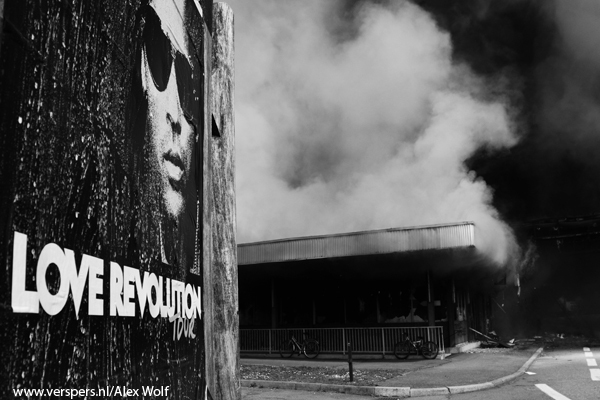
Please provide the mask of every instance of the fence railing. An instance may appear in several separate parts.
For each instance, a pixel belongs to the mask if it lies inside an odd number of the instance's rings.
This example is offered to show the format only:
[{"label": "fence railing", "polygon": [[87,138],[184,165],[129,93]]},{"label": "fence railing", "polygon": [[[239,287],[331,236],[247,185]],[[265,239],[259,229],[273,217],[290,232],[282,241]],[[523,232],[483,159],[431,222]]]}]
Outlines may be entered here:
[{"label": "fence railing", "polygon": [[266,353],[270,354],[279,352],[280,343],[294,335],[300,341],[304,334],[319,341],[321,353],[340,353],[345,354],[347,343],[352,343],[352,353],[393,354],[393,347],[396,342],[403,340],[406,333],[412,341],[420,337],[427,341],[432,341],[438,345],[440,352],[444,352],[444,342],[443,327],[439,326],[429,327],[396,327],[330,328],[304,328],[282,329],[240,329],[240,347],[242,352]]}]

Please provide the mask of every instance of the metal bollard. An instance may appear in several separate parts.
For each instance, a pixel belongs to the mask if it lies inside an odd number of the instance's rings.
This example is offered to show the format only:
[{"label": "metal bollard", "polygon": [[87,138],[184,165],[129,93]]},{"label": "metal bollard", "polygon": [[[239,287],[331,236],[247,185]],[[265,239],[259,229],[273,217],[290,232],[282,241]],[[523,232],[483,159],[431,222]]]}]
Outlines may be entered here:
[{"label": "metal bollard", "polygon": [[349,372],[349,378],[350,382],[353,382],[353,373],[352,354],[352,348],[350,342],[348,342],[347,346],[348,350],[348,354]]}]

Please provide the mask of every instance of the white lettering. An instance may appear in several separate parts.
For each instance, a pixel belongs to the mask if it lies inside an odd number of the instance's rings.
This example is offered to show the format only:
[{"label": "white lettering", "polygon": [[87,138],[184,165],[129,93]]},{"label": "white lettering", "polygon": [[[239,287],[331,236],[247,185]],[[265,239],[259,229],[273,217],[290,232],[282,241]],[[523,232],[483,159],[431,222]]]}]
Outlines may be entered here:
[{"label": "white lettering", "polygon": [[[78,269],[74,251],[50,242],[40,252],[35,272],[35,282],[37,290],[30,291],[26,290],[27,272],[27,235],[14,231],[11,304],[14,313],[39,313],[40,305],[50,315],[56,315],[64,309],[70,291],[73,299],[73,307],[78,320],[87,280],[88,284],[88,316],[104,316],[104,260],[83,253]],[[193,328],[196,315],[201,319],[202,313],[201,288],[145,271],[143,281],[140,270],[126,266],[122,268],[117,262],[110,262],[109,293],[109,315],[131,317],[136,315],[136,295],[141,317],[145,316],[146,304],[152,318],[163,317],[174,323],[174,339],[182,336],[194,338]],[[48,271],[52,265],[56,266],[58,285],[47,281]],[[59,286],[54,294],[53,286]]]},{"label": "white lettering", "polygon": [[65,254],[67,259],[66,268],[66,274],[69,278],[70,282],[70,287],[73,298],[75,312],[77,320],[79,317],[79,313],[83,292],[88,275],[89,266],[84,260],[86,256],[84,253],[81,263],[79,273],[77,272],[74,251],[65,248]]},{"label": "white lettering", "polygon": [[89,268],[88,277],[89,281],[88,290],[88,315],[95,315],[99,316],[104,314],[104,306],[103,299],[97,297],[103,293],[103,287],[104,261],[101,259],[83,254],[85,255],[82,259],[82,264],[87,264]]},{"label": "white lettering", "polygon": [[140,309],[140,317],[143,317],[145,309],[146,304],[148,301],[149,291],[149,286],[147,282],[147,277],[148,273],[147,271],[142,285],[141,276],[139,270],[135,269],[134,275],[139,307]]},{"label": "white lettering", "polygon": [[14,235],[13,250],[13,271],[11,297],[11,305],[14,313],[39,313],[39,297],[37,291],[30,291],[26,290],[26,266],[27,244],[27,236],[21,233],[15,231]]},{"label": "white lettering", "polygon": [[162,308],[163,300],[163,277],[158,275],[157,301],[157,305],[160,310],[161,316],[162,318],[166,317],[166,316],[163,312]]},{"label": "white lettering", "polygon": [[186,320],[185,320],[182,318],[178,318],[178,325],[177,340],[179,340],[184,331],[184,327]]},{"label": "white lettering", "polygon": [[174,293],[174,299],[175,313],[176,316],[182,316],[182,297],[184,289],[184,283],[176,280],[172,280],[172,289]]},{"label": "white lettering", "polygon": [[[162,291],[162,288],[159,288],[159,284],[157,278],[155,274],[146,272],[144,282],[148,281],[149,285],[149,289],[147,291],[147,296],[149,307],[149,311],[152,317],[155,318],[159,315],[160,311],[159,301],[158,303],[159,296],[158,294],[159,290]],[[152,295],[152,289],[153,287],[156,295],[156,300],[153,300]]]},{"label": "white lettering", "polygon": [[170,317],[174,315],[175,309],[173,305],[173,301],[171,289],[171,280],[168,278],[166,278],[166,286],[165,284],[166,293],[164,298],[164,302],[161,306],[161,317]]},{"label": "white lettering", "polygon": [[125,315],[125,308],[123,302],[122,294],[123,290],[123,274],[120,266],[115,262],[110,262],[110,316]]},{"label": "white lettering", "polygon": [[[39,257],[37,265],[36,280],[37,289],[41,305],[46,312],[50,315],[55,315],[59,313],[66,303],[68,297],[69,285],[69,281],[67,277],[65,265],[68,261],[66,256],[62,249],[56,243],[48,243],[43,249]],[[60,285],[56,294],[51,294],[47,285],[46,278],[46,273],[48,268],[52,263],[58,268],[60,281]]]},{"label": "white lettering", "polygon": [[124,310],[124,316],[128,316],[131,317],[135,316],[135,304],[134,300],[135,292],[135,288],[134,284],[136,280],[135,276],[137,272],[137,279],[139,282],[139,270],[126,266],[124,266],[123,276],[124,282],[123,294]]},{"label": "white lettering", "polygon": [[201,291],[201,287],[198,286],[197,288],[196,299],[196,305],[195,303],[197,315],[200,320],[202,317],[202,302]]},{"label": "white lettering", "polygon": [[187,284],[185,288],[184,303],[184,308],[185,314],[188,319],[191,319],[195,310],[195,292],[192,287],[191,284]]},{"label": "white lettering", "polygon": [[196,334],[193,331],[194,326],[195,322],[195,318],[192,318],[189,323],[189,327],[188,336],[194,339],[196,338]]},{"label": "white lettering", "polygon": [[173,340],[179,340],[182,335],[187,338],[188,337],[195,339],[196,335],[193,330],[195,323],[195,318],[189,319],[184,318],[175,316],[169,319],[170,322],[173,322]]}]

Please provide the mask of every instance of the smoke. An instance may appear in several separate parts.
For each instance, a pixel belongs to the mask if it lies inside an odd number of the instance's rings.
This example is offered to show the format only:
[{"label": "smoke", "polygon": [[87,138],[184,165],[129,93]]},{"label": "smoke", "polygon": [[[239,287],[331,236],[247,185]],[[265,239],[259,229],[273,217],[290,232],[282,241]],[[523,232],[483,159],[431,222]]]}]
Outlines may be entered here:
[{"label": "smoke", "polygon": [[539,97],[540,109],[538,121],[547,141],[546,148],[556,158],[566,158],[582,167],[579,172],[585,174],[587,179],[600,172],[600,165],[597,160],[595,149],[600,143],[599,133],[600,121],[600,55],[598,48],[600,33],[600,2],[589,0],[575,0],[567,2],[555,0],[552,7],[548,10],[549,16],[555,20],[557,32],[549,57],[538,68],[537,77],[540,90]]},{"label": "smoke", "polygon": [[[495,49],[495,54],[509,54],[508,64],[518,69],[527,86],[527,98],[523,108],[529,128],[508,154],[492,154],[469,163],[495,190],[494,203],[510,220],[519,221],[540,218],[559,218],[599,214],[600,188],[596,183],[600,170],[600,159],[596,154],[596,149],[600,148],[600,53],[596,50],[600,33],[600,3],[592,0],[555,0],[544,2],[525,0],[502,1],[497,8],[505,7],[502,11],[490,10],[480,23],[483,27],[501,23],[507,27],[501,38],[515,38],[502,48],[490,32],[471,31],[469,37],[483,37],[487,48]],[[475,54],[471,49],[464,49],[464,54]]]},{"label": "smoke", "polygon": [[516,251],[514,235],[492,206],[493,192],[485,182],[465,166],[465,161],[481,148],[496,150],[509,148],[517,143],[510,92],[511,80],[505,76],[479,77],[466,65],[453,61],[451,36],[439,27],[429,13],[408,1],[397,1],[385,6],[371,4],[353,8],[351,17],[335,18],[344,9],[339,3],[319,1],[286,2],[274,0],[246,1],[232,1],[236,24],[236,114],[238,241],[242,242],[373,229],[469,221],[476,222],[476,246],[496,263],[505,263]]}]

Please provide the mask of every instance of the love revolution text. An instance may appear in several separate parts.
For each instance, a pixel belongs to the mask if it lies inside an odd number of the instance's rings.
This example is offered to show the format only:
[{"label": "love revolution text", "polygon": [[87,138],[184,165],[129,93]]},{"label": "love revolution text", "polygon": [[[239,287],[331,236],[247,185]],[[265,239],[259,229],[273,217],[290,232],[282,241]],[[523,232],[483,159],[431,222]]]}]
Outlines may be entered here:
[{"label": "love revolution text", "polygon": [[[75,313],[78,319],[85,286],[87,282],[88,315],[95,316],[105,315],[104,300],[108,299],[109,316],[135,317],[137,312],[142,316],[146,309],[152,317],[193,319],[197,317],[201,319],[201,288],[148,272],[126,266],[122,268],[118,263],[110,261],[110,276],[105,278],[104,260],[83,253],[77,270],[74,251],[52,243],[46,244],[39,255],[36,268],[35,280],[36,290],[26,290],[26,279],[27,235],[15,231],[14,235],[11,304],[14,313],[38,313],[40,304],[47,314],[55,315],[62,311],[67,302],[70,292],[73,300]],[[59,291],[51,291],[46,280],[47,271],[52,264],[57,267],[60,278]],[[109,296],[104,292],[104,279],[108,279]]]}]

